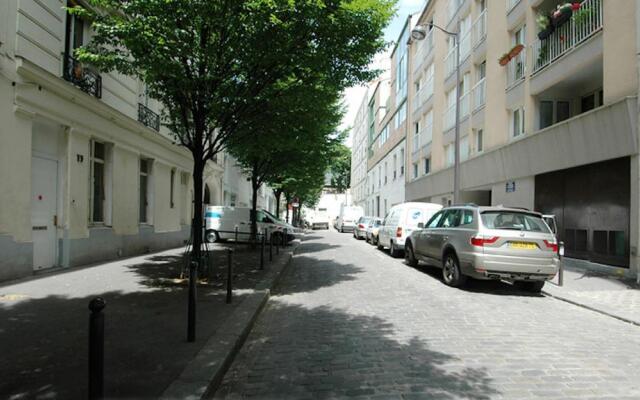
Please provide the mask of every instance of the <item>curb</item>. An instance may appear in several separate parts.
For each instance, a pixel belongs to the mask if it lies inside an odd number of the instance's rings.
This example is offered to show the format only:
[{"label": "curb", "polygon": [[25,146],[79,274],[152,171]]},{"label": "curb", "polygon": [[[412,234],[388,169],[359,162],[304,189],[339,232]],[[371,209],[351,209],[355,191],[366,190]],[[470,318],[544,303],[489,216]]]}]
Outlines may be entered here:
[{"label": "curb", "polygon": [[286,254],[283,262],[274,262],[264,278],[255,288],[256,293],[250,295],[240,303],[238,307],[228,319],[224,321],[224,325],[212,336],[206,342],[196,355],[187,365],[179,376],[165,389],[160,398],[165,400],[178,399],[197,400],[215,393],[236,356],[246,340],[258,317],[269,299],[272,289],[276,287],[280,280],[292,262],[293,256],[299,245],[298,243]]},{"label": "curb", "polygon": [[547,296],[555,299],[561,301],[595,312],[621,321],[627,323],[638,326],[640,326],[640,322],[616,315],[612,313],[601,310],[570,299],[568,298],[552,294],[544,290],[543,289],[542,293]]}]

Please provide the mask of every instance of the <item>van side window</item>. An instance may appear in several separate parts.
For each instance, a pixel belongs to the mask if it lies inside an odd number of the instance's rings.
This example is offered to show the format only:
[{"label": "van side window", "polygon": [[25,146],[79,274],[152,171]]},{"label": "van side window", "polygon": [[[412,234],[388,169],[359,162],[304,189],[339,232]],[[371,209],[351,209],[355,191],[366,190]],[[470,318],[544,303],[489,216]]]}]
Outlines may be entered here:
[{"label": "van side window", "polygon": [[427,228],[435,228],[441,220],[444,213],[445,212],[441,211],[437,213],[428,221],[428,222],[426,225]]}]

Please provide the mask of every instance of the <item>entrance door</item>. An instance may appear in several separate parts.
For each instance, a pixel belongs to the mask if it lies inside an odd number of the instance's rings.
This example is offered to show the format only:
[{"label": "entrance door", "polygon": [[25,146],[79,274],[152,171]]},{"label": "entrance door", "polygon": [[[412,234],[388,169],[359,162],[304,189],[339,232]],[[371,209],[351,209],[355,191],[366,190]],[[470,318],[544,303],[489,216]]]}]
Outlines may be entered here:
[{"label": "entrance door", "polygon": [[51,267],[56,264],[56,259],[57,251],[56,247],[57,237],[55,221],[57,206],[57,174],[58,162],[53,160],[32,156],[32,213],[33,263],[34,270],[38,270]]}]

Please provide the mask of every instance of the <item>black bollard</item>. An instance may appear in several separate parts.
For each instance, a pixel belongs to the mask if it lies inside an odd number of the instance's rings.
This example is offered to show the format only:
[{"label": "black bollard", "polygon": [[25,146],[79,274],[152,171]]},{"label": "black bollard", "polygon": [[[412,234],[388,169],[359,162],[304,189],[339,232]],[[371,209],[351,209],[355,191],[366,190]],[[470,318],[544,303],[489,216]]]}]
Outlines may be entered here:
[{"label": "black bollard", "polygon": [[188,342],[195,342],[196,311],[196,288],[197,278],[198,262],[192,261],[190,265],[189,278],[188,303],[188,327],[187,338]]},{"label": "black bollard", "polygon": [[261,240],[260,257],[260,269],[263,270],[264,268],[264,259],[265,241],[265,235],[263,232]]},{"label": "black bollard", "polygon": [[97,297],[89,302],[89,308],[91,312],[89,322],[89,400],[104,399],[104,315],[101,311],[105,308],[106,302],[102,297]]},{"label": "black bollard", "polygon": [[276,244],[275,242],[276,250],[276,255],[279,255],[279,246],[280,238],[283,236],[279,235],[276,238]]},{"label": "black bollard", "polygon": [[564,242],[560,242],[558,247],[559,251],[558,251],[560,266],[559,264],[558,281],[558,285],[562,287],[564,279],[563,280],[564,270],[563,264],[564,246]]},{"label": "black bollard", "polygon": [[228,249],[227,257],[228,261],[227,282],[227,290],[226,303],[229,304],[232,302],[232,276],[233,272],[232,259],[233,251],[232,249]]},{"label": "black bollard", "polygon": [[238,239],[238,226],[235,226],[235,242],[237,245]]}]

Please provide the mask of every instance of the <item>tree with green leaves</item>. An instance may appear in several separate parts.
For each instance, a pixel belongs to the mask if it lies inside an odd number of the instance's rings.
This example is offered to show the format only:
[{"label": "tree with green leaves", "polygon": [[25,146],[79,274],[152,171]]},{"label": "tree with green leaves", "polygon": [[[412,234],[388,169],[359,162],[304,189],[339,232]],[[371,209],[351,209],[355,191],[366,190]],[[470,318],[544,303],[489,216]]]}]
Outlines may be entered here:
[{"label": "tree with green leaves", "polygon": [[343,193],[350,187],[351,165],[351,149],[343,143],[337,143],[335,149],[335,156],[330,169],[331,179],[330,186],[334,188],[339,193]]},{"label": "tree with green leaves", "polygon": [[[68,11],[90,20],[94,33],[88,45],[75,51],[74,55],[82,62],[91,64],[103,71],[114,71],[137,77],[146,85],[150,96],[164,104],[162,122],[171,129],[177,143],[190,151],[193,157],[194,204],[193,237],[193,258],[200,263],[203,228],[203,174],[206,163],[223,150],[243,119],[262,110],[276,95],[285,82],[304,81],[322,70],[338,86],[343,87],[369,80],[376,72],[366,69],[374,55],[385,46],[381,33],[393,13],[394,0],[88,0],[89,8],[72,7]],[[190,325],[187,339],[195,341],[195,333]],[[192,281],[197,271],[192,268],[190,275]]]}]

